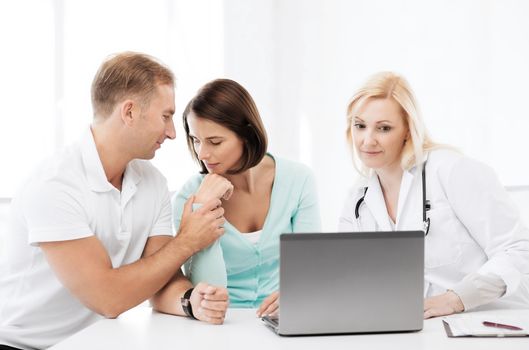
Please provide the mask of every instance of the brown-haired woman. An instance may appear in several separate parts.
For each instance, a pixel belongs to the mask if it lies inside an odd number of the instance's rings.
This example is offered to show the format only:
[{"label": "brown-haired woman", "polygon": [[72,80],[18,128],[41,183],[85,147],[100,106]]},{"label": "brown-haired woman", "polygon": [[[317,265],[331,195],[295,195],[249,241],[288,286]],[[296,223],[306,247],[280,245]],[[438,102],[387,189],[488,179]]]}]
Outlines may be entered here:
[{"label": "brown-haired woman", "polygon": [[201,168],[201,172],[190,179],[173,199],[173,216],[175,227],[179,227],[185,201],[191,196],[195,196],[194,203],[203,203],[213,198],[220,198],[225,212],[225,233],[216,244],[198,253],[186,263],[186,273],[194,284],[202,281],[218,285],[227,285],[231,307],[258,308],[257,315],[271,315],[278,311],[279,270],[279,234],[287,232],[318,232],[321,228],[315,181],[312,172],[305,166],[267,154],[267,136],[256,106],[250,94],[237,82],[227,79],[217,79],[203,86],[188,104],[183,114],[183,121],[190,152]]}]

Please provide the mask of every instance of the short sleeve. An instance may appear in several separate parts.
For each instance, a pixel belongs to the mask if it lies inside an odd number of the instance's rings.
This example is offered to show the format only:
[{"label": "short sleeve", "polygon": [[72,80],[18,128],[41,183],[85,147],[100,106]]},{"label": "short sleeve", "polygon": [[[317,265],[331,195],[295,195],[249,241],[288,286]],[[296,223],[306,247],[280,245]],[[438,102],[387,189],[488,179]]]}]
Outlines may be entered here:
[{"label": "short sleeve", "polygon": [[88,224],[87,216],[83,204],[85,199],[83,192],[73,186],[56,181],[51,180],[31,184],[25,189],[22,199],[23,213],[28,232],[28,243],[32,245],[36,245],[40,242],[61,241],[78,239],[88,237],[94,235]]}]

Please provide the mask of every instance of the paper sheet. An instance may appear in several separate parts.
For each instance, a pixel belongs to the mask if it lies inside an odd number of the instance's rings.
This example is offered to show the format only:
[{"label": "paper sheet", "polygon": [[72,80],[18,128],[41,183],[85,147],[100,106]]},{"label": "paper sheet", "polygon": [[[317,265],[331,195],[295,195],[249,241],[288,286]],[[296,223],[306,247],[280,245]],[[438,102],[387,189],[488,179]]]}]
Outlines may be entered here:
[{"label": "paper sheet", "polygon": [[[449,316],[443,318],[450,326],[453,336],[491,336],[495,337],[510,336],[525,336],[529,335],[529,309],[525,310],[504,310],[463,313]],[[498,323],[520,327],[521,331],[508,329],[484,326],[483,321]]]}]

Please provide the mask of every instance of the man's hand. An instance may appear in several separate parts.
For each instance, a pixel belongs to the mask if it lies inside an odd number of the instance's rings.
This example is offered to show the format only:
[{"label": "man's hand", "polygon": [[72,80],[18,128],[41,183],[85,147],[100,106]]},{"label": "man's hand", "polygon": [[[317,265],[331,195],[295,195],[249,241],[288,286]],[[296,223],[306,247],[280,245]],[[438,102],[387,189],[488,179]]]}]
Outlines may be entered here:
[{"label": "man's hand", "polygon": [[258,309],[256,313],[258,317],[269,316],[270,316],[274,317],[278,315],[279,311],[279,292],[277,291],[268,296],[263,302]]},{"label": "man's hand", "polygon": [[230,181],[223,177],[217,174],[207,174],[204,178],[198,190],[195,195],[195,202],[203,204],[213,199],[222,199],[227,200],[231,197],[234,188]]},{"label": "man's hand", "polygon": [[461,300],[457,294],[453,291],[449,291],[443,294],[425,299],[424,304],[424,319],[441,316],[450,315],[455,313],[464,312],[464,306]]},{"label": "man's hand", "polygon": [[225,316],[229,304],[228,297],[228,292],[226,288],[212,286],[202,282],[195,286],[190,298],[190,300],[194,316],[199,320],[214,324],[223,324]]},{"label": "man's hand", "polygon": [[[184,208],[180,228],[178,234],[175,239],[179,240],[181,245],[191,248],[193,254],[212,244],[216,240],[224,233],[224,228],[222,227],[225,222],[223,215],[225,210],[220,206],[222,202],[218,199],[213,199],[207,202],[201,207],[193,212],[192,205],[195,197],[191,196],[186,202]],[[182,240],[186,242],[184,244]]]}]

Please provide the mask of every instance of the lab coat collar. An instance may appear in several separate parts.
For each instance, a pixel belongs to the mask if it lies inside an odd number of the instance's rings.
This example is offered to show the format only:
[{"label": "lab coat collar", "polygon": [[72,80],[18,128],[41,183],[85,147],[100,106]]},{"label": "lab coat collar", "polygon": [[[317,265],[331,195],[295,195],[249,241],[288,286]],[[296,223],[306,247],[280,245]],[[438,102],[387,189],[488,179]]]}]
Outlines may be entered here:
[{"label": "lab coat collar", "polygon": [[404,171],[399,194],[396,229],[401,230],[420,229],[422,226],[422,183],[421,172],[417,172],[415,168],[410,171]]},{"label": "lab coat collar", "polygon": [[388,214],[379,180],[377,175],[374,171],[368,182],[368,189],[365,196],[364,200],[370,212],[373,216],[377,224],[378,230],[383,231],[392,231],[391,225],[389,221],[390,219]]},{"label": "lab coat collar", "polygon": [[[402,230],[411,228],[416,229],[422,225],[422,201],[421,172],[417,178],[416,166],[409,170],[405,170],[402,177],[399,192],[396,222],[394,226],[394,230]],[[380,183],[377,175],[374,171],[368,182],[368,190],[364,199],[377,224],[379,230],[388,231],[392,231],[391,219],[388,214]]]},{"label": "lab coat collar", "polygon": [[[404,170],[402,177],[399,191],[399,195],[397,208],[396,227],[398,229],[400,225],[399,225],[402,216],[403,210],[406,206],[408,198],[413,186],[415,178],[415,169],[415,168],[411,171]],[[410,200],[411,202],[411,197]]]},{"label": "lab coat collar", "polygon": [[[411,230],[422,229],[423,216],[422,181],[422,166],[415,166],[408,170],[404,170],[401,182],[398,205],[397,214],[396,230]],[[427,160],[430,152],[426,152],[423,157],[423,165]]]}]

